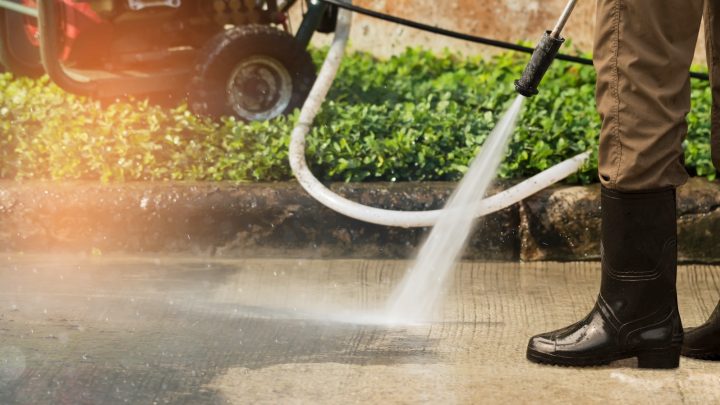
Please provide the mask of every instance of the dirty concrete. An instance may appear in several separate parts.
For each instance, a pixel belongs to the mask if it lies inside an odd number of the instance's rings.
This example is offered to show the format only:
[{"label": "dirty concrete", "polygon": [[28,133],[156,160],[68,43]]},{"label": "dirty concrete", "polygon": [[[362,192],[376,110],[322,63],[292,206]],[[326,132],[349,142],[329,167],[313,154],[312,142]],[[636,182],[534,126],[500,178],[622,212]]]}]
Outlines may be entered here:
[{"label": "dirty concrete", "polygon": [[[273,256],[281,252],[284,257],[364,258],[410,258],[426,235],[426,229],[403,229],[366,224],[336,213],[315,201],[295,182],[238,184],[232,183],[121,183],[73,182],[65,183],[0,181],[0,251],[46,252],[157,253],[188,253],[222,257]],[[464,253],[468,260],[557,260],[564,261],[597,259],[599,254],[600,207],[599,185],[589,186],[556,186],[543,190],[520,203],[484,218],[476,229]],[[720,195],[720,183],[694,177],[678,191],[679,258],[691,262],[720,262]],[[439,209],[457,184],[450,182],[397,183],[337,183],[329,185],[334,191],[362,204],[405,211]],[[491,193],[509,187],[510,183],[499,183]]]},{"label": "dirty concrete", "polygon": [[[516,43],[523,40],[535,45],[544,30],[552,28],[567,2],[566,0],[487,0],[483,1],[463,0],[440,1],[434,0],[353,0],[354,4],[363,7],[431,25],[466,33]],[[386,57],[399,53],[408,46],[421,47],[438,52],[448,49],[468,55],[489,55],[503,51],[496,48],[453,39],[355,14],[351,34],[350,48],[368,52],[381,57]],[[563,34],[572,41],[562,52],[573,53],[590,53],[592,49],[595,20],[595,1],[580,1],[577,6]],[[706,64],[704,35],[701,31],[695,54],[695,64]],[[295,27],[299,26],[302,4],[298,3],[290,14]],[[327,45],[332,35],[316,35],[313,42],[317,45]]]},{"label": "dirty concrete", "polygon": [[[590,262],[558,263],[522,263],[464,262],[456,268],[455,281],[434,323],[409,326],[387,326],[351,323],[360,313],[379,309],[409,263],[405,261],[364,260],[204,259],[181,257],[102,257],[9,255],[0,259],[0,404],[89,403],[461,403],[717,403],[720,399],[720,363],[683,359],[678,370],[666,371],[636,370],[634,359],[585,370],[534,365],[523,359],[528,336],[576,321],[591,307],[599,282],[598,264]],[[720,293],[718,266],[682,266],[679,272],[680,307],[685,325],[699,324],[712,309]]]}]

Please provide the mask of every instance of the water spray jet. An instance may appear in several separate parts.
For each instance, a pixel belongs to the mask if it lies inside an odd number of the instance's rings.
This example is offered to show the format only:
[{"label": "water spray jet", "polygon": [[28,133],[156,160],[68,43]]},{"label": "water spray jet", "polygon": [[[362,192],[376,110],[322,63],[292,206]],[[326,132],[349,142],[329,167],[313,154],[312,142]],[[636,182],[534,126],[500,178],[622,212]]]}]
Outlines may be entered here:
[{"label": "water spray jet", "polygon": [[485,198],[485,193],[496,173],[521,110],[524,96],[530,97],[538,93],[537,88],[564,41],[560,34],[577,0],[571,0],[553,30],[546,33],[536,49],[520,80],[515,83],[519,95],[487,139],[480,153],[473,161],[468,171],[442,210],[413,212],[380,209],[356,203],[334,193],[317,180],[308,168],[305,156],[305,139],[335,77],[345,51],[351,24],[351,12],[344,8],[339,13],[334,39],[316,80],[301,110],[298,121],[291,135],[289,158],[292,170],[302,187],[314,198],[327,207],[352,218],[375,224],[406,227],[434,226],[422,247],[415,265],[396,288],[385,309],[386,318],[392,323],[422,322],[429,320],[441,297],[453,268],[472,231],[475,218],[507,207],[576,172],[589,156],[587,152],[565,161],[495,196]]}]

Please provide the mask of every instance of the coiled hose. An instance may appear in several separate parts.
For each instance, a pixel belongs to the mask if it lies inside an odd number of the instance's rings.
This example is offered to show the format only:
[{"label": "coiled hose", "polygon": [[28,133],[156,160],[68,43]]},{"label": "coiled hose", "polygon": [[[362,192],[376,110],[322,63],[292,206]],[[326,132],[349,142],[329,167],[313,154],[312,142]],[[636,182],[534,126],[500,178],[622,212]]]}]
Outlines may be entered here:
[{"label": "coiled hose", "polygon": [[[334,39],[316,80],[301,110],[298,121],[292,132],[289,151],[290,165],[294,175],[305,191],[322,204],[339,213],[358,220],[379,225],[403,227],[422,227],[433,226],[440,215],[440,210],[420,211],[402,211],[382,209],[363,205],[347,199],[334,193],[322,184],[310,171],[305,158],[305,139],[324,101],[336,75],[344,54],[350,31],[352,12],[342,8],[338,14],[338,19]],[[478,201],[473,210],[474,217],[480,217],[508,207],[557,182],[576,172],[590,156],[588,151],[558,164],[502,192]]]}]

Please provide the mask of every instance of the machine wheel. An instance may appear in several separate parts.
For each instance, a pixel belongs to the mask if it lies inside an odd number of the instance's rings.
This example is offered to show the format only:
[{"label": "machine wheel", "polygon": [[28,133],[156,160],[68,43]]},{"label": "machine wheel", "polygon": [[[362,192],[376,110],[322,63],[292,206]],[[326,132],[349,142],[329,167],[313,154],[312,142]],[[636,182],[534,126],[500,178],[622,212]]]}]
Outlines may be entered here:
[{"label": "machine wheel", "polygon": [[198,59],[194,77],[189,88],[189,103],[192,110],[197,113],[218,117],[224,115],[231,115],[247,121],[267,120],[291,112],[302,105],[316,77],[315,67],[307,50],[289,34],[269,26],[261,25],[249,25],[232,28],[219,33],[206,44]]},{"label": "machine wheel", "polygon": [[[4,62],[6,70],[17,76],[25,76],[35,78],[44,74],[44,69],[41,61],[38,40],[36,36],[37,30],[37,23],[32,17],[28,17],[15,12],[4,10],[0,15],[0,40],[4,42],[2,45],[5,51]],[[20,3],[29,6],[34,6],[36,2],[27,0],[15,0],[16,3]]]}]

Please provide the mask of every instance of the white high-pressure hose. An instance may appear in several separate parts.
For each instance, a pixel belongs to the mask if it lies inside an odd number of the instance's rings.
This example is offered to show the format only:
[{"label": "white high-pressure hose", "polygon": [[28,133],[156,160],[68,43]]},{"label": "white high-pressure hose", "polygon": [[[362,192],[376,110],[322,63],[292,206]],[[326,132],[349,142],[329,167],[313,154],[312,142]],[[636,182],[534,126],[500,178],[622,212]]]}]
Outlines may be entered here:
[{"label": "white high-pressure hose", "polygon": [[[376,208],[356,203],[334,193],[317,180],[308,167],[305,157],[305,138],[331,86],[343,57],[350,30],[352,13],[342,8],[338,14],[338,19],[334,38],[326,58],[306,101],[302,107],[298,121],[292,132],[289,151],[290,166],[299,183],[312,197],[327,207],[346,216],[362,221],[380,225],[403,227],[420,227],[433,226],[440,215],[441,210],[419,211],[401,211]],[[555,183],[576,172],[589,157],[589,151],[562,162],[508,189],[478,202],[474,209],[474,217],[486,215],[510,206]]]}]

